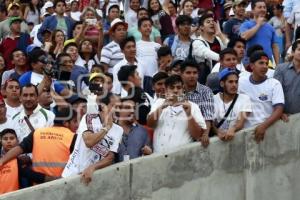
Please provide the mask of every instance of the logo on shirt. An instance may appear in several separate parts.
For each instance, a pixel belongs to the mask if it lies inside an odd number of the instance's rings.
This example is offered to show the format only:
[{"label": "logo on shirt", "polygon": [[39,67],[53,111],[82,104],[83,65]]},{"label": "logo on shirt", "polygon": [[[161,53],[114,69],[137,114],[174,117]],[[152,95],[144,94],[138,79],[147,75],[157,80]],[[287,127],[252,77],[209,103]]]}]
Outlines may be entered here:
[{"label": "logo on shirt", "polygon": [[265,101],[268,100],[268,95],[263,93],[261,94],[260,94],[259,98],[261,101]]}]

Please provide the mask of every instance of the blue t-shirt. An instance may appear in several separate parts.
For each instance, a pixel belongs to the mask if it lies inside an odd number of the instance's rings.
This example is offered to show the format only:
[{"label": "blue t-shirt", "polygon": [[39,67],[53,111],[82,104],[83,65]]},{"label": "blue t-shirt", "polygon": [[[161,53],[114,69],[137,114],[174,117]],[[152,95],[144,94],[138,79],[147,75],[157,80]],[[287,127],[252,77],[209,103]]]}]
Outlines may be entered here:
[{"label": "blue t-shirt", "polygon": [[[260,45],[264,48],[265,53],[268,55],[269,59],[272,59],[273,54],[272,47],[273,44],[276,43],[276,36],[275,29],[268,23],[263,24],[260,28],[252,38],[247,41],[247,45],[246,47],[247,49],[252,46],[255,45],[259,44]],[[252,28],[256,25],[256,22],[254,20],[250,20],[241,24],[240,30],[240,34],[241,34],[247,31]]]},{"label": "blue t-shirt", "polygon": [[[35,84],[33,85],[38,85],[42,80],[43,79],[43,75],[36,74],[36,72],[34,75],[32,71],[30,71],[25,73],[19,78],[19,81],[21,87],[22,87],[30,83]],[[53,81],[52,87],[53,87],[56,93],[60,94],[64,88],[64,86],[57,81]]]}]

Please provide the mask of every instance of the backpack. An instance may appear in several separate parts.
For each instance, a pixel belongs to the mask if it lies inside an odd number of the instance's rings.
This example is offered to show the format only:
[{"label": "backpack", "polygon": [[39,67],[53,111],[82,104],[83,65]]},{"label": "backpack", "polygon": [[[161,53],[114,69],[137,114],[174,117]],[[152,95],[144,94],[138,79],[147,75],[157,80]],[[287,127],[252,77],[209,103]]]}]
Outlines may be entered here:
[{"label": "backpack", "polygon": [[193,39],[190,44],[189,51],[187,58],[189,60],[193,61],[197,64],[199,68],[199,72],[198,81],[199,83],[204,85],[206,84],[207,76],[210,74],[211,70],[210,65],[208,60],[206,59],[202,62],[198,63],[192,54],[193,48],[193,42],[196,40],[200,40],[206,47],[207,45],[203,40],[197,39]]}]

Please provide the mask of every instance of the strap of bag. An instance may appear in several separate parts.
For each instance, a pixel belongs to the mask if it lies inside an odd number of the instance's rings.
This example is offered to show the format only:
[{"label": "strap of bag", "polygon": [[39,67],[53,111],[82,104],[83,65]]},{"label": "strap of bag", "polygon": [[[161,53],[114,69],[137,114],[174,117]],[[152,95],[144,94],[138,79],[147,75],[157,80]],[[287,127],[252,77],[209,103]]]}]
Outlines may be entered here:
[{"label": "strap of bag", "polygon": [[28,118],[29,117],[25,116],[24,119],[26,123],[32,132],[36,131],[35,130]]},{"label": "strap of bag", "polygon": [[237,93],[233,100],[226,113],[221,121],[217,124],[216,128],[218,128],[224,123],[232,109],[233,109],[235,103],[239,95]]}]

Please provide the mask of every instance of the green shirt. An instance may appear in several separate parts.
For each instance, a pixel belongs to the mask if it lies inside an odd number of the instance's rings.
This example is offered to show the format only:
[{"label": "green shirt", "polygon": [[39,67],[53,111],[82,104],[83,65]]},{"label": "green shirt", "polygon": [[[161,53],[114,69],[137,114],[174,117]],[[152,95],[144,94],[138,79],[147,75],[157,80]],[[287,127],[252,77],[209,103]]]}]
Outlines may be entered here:
[{"label": "green shirt", "polygon": [[[136,41],[137,41],[141,40],[142,36],[140,32],[139,31],[137,26],[134,26],[136,27],[131,27],[133,28],[129,29],[128,34],[129,37],[132,36],[134,37]],[[158,29],[154,27],[152,27],[152,31],[150,35],[150,40],[154,42],[155,42],[155,38],[160,37],[161,37],[161,35]]]}]

